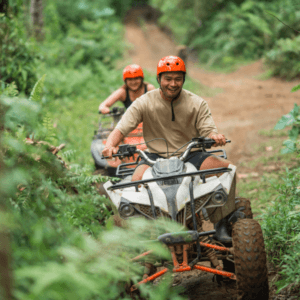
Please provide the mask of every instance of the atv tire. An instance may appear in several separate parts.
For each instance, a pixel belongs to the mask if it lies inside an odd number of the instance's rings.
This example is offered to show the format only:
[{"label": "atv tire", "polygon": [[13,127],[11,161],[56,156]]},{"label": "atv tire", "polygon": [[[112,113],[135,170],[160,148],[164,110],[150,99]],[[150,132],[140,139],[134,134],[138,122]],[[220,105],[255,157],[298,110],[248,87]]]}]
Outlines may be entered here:
[{"label": "atv tire", "polygon": [[233,241],[235,268],[237,291],[237,300],[268,300],[269,298],[268,273],[267,268],[267,262],[264,241],[261,228],[258,222],[252,219],[241,219],[234,223],[232,237]]},{"label": "atv tire", "polygon": [[[242,207],[245,208],[241,211],[245,214],[246,219],[253,219],[253,214],[251,208],[250,200],[245,198],[240,197],[236,197],[235,200],[236,201],[235,208],[236,210]],[[226,259],[224,259],[222,260],[223,264],[223,267],[224,271],[235,273],[235,267],[234,263]],[[225,245],[228,247],[232,247],[232,243]],[[232,234],[232,230],[230,230],[231,236]]]},{"label": "atv tire", "polygon": [[241,211],[245,214],[245,215],[247,219],[253,219],[253,215],[251,207],[250,200],[245,198],[240,197],[236,197],[235,200],[236,201],[235,208],[236,210],[242,207],[246,208]]}]

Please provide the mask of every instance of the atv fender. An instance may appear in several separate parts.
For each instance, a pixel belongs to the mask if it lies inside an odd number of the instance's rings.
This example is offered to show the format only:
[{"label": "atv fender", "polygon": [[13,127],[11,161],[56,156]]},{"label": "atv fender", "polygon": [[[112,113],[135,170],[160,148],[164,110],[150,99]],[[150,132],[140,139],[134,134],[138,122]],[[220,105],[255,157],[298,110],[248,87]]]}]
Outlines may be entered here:
[{"label": "atv fender", "polygon": [[225,173],[220,176],[219,179],[224,187],[228,193],[228,199],[226,203],[226,204],[221,207],[215,208],[208,208],[207,211],[210,221],[215,224],[216,223],[227,216],[235,210],[235,201],[236,179],[236,168],[233,164],[228,166],[233,170],[231,172]]}]

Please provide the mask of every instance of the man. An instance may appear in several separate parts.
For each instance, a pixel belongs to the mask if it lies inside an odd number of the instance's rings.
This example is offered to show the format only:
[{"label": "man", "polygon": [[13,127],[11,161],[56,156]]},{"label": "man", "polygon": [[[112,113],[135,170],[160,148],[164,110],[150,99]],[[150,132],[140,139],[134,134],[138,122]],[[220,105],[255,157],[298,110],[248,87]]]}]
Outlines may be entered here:
[{"label": "man", "polygon": [[149,91],[153,90],[156,88],[151,84],[144,82],[144,76],[142,68],[139,65],[133,64],[125,67],[123,71],[123,75],[124,85],[114,92],[103,102],[99,105],[99,110],[102,114],[106,114],[110,112],[109,107],[113,105],[116,101],[122,101],[127,109],[136,99]]},{"label": "man", "polygon": [[[136,100],[125,113],[121,120],[108,138],[106,146],[101,154],[110,157],[118,151],[117,147],[121,140],[141,122],[143,122],[143,130],[144,140],[148,141],[158,138],[162,138],[166,140],[159,139],[148,143],[147,145],[150,152],[150,157],[153,161],[160,156],[167,157],[167,149],[170,154],[195,137],[202,136],[208,137],[214,139],[217,143],[213,146],[223,146],[226,142],[224,135],[218,133],[207,104],[202,98],[186,90],[182,89],[185,79],[186,70],[184,62],[178,56],[167,56],[160,60],[157,67],[157,78],[160,88],[147,93]],[[208,153],[195,152],[191,152],[187,160],[200,170],[223,167],[228,167],[230,162]],[[141,180],[144,173],[148,167],[146,161],[142,159],[135,171],[131,181]],[[168,150],[166,145],[166,141],[168,143]],[[185,148],[180,151],[184,152]]]},{"label": "man", "polygon": [[[218,133],[207,104],[202,98],[186,90],[182,89],[185,79],[186,70],[185,65],[182,59],[176,56],[167,56],[160,60],[157,67],[157,78],[160,88],[147,93],[139,98],[131,105],[107,140],[106,146],[101,154],[112,158],[112,154],[116,154],[118,150],[117,146],[123,138],[141,122],[143,122],[143,131],[144,139],[150,152],[148,155],[150,159],[155,160],[159,157],[165,157],[174,152],[195,137],[203,136],[211,138],[216,142],[214,146],[222,146],[226,144],[225,135]],[[230,162],[226,160],[205,152],[191,152],[185,161],[192,163],[198,169],[202,170],[229,166]],[[227,228],[227,220],[223,219],[216,224],[216,239],[224,242],[231,241]],[[132,177],[132,181],[141,180],[146,169],[150,167],[144,159],[142,159],[136,169]],[[215,255],[211,253],[210,260],[215,267],[220,269],[221,267]],[[181,151],[185,150],[184,146]]]}]

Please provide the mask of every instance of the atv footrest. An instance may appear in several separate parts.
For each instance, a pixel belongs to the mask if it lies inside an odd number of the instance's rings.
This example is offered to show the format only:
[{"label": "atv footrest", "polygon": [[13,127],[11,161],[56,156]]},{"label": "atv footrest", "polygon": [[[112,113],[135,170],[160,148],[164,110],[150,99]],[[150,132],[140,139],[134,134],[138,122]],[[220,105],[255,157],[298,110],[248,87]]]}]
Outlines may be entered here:
[{"label": "atv footrest", "polygon": [[200,236],[204,236],[214,234],[217,232],[214,230],[210,230],[212,231],[200,232],[200,233],[196,231],[189,231],[172,233],[168,233],[158,236],[158,240],[169,246],[172,245],[176,244],[177,245],[182,244],[186,244],[196,242]]}]

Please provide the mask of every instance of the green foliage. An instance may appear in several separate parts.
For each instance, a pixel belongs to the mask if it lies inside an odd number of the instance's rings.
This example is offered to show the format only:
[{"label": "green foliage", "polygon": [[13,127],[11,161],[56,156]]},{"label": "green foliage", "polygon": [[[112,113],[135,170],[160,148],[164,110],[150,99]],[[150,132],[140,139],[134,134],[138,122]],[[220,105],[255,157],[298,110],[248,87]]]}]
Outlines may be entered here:
[{"label": "green foliage", "polygon": [[61,64],[65,67],[77,68],[84,65],[88,65],[94,72],[98,71],[97,64],[101,63],[111,67],[114,65],[115,60],[121,57],[124,46],[122,40],[122,28],[120,24],[107,19],[101,19],[101,18],[95,21],[83,21],[80,28],[73,25],[71,25],[67,35],[61,39],[57,39],[41,46],[44,54],[43,59],[47,62],[48,66],[57,66],[57,64]]},{"label": "green foliage", "polygon": [[53,121],[52,116],[50,112],[46,112],[46,113],[43,119],[43,127],[45,130],[45,135],[43,139],[43,140],[48,142],[53,143],[57,142],[57,136],[56,131],[53,125],[54,122]]},{"label": "green foliage", "polygon": [[[110,215],[105,198],[99,195],[93,184],[101,180],[101,176],[91,176],[89,167],[83,168],[72,163],[69,169],[64,168],[57,157],[47,150],[47,145],[33,145],[25,143],[26,136],[31,135],[33,129],[39,132],[45,126],[40,112],[45,110],[47,103],[39,101],[37,89],[42,87],[41,79],[32,93],[31,99],[11,98],[2,93],[1,104],[5,106],[6,114],[4,126],[4,135],[1,142],[7,172],[1,179],[0,189],[7,197],[7,206],[10,212],[9,225],[12,238],[13,258],[13,266],[15,279],[14,298],[19,299],[34,299],[118,299],[125,288],[125,283],[131,279],[135,282],[141,279],[143,268],[138,263],[132,264],[129,260],[143,251],[152,249],[159,258],[169,258],[169,252],[157,243],[141,243],[140,241],[152,239],[159,233],[180,230],[177,225],[156,222],[154,226],[143,220],[137,220],[127,229],[111,229],[111,224],[107,220]],[[142,286],[142,294],[149,294],[149,299],[180,299],[176,294],[176,290],[169,291],[170,277],[158,287]],[[69,159],[73,152],[69,150],[61,155]],[[155,228],[157,232],[149,231],[149,227]],[[20,119],[14,117],[17,111]],[[26,101],[26,111],[22,106]],[[107,222],[107,230],[104,226]]]},{"label": "green foliage", "polygon": [[40,102],[42,99],[42,95],[44,84],[46,74],[45,74],[38,80],[34,86],[34,87],[30,95],[30,96],[29,100],[31,101]]},{"label": "green foliage", "polygon": [[30,89],[36,80],[36,55],[32,44],[28,38],[24,27],[23,20],[10,13],[8,16],[0,15],[0,78],[3,82],[10,83],[15,82],[19,91],[23,91],[28,94]]},{"label": "green foliage", "polygon": [[[112,16],[114,14],[114,10],[110,6],[110,1],[108,0],[101,1],[81,0],[70,0],[62,1],[56,0],[47,3],[45,10],[45,16],[46,24],[50,24],[47,26],[52,26],[52,21],[54,21],[53,28],[55,28],[54,33],[57,32],[57,29],[61,30],[65,33],[67,32],[72,24],[80,26],[84,20],[89,20],[94,21],[100,18]],[[53,37],[55,38],[55,34]]]},{"label": "green foliage", "polygon": [[[145,249],[138,239],[144,240],[149,238],[148,229],[149,223],[141,220],[137,220],[129,225],[130,230],[113,229],[102,233],[97,240],[85,235],[75,232],[68,237],[68,244],[64,243],[54,252],[60,257],[59,261],[51,260],[42,264],[35,264],[35,266],[22,266],[15,272],[18,285],[16,292],[17,299],[32,299],[33,297],[43,299],[78,299],[119,299],[121,294],[124,290],[125,283],[133,276],[135,282],[144,270],[137,264],[130,263],[130,259]],[[166,282],[157,287],[144,285],[141,288],[143,295],[148,294],[150,299],[182,299],[176,295],[176,289],[169,290],[170,278],[167,278]],[[33,240],[38,248],[41,244],[41,239],[50,235],[52,231],[41,227],[42,223],[37,229],[36,236]],[[154,250],[159,257],[169,258],[167,251],[154,243],[147,247]],[[160,224],[156,227],[165,228],[165,225]]]},{"label": "green foliage", "polygon": [[290,38],[283,39],[279,39],[275,44],[272,50],[271,50],[265,54],[265,62],[268,67],[272,70],[272,74],[278,76],[283,77],[289,80],[296,77],[300,75],[300,35],[294,39],[288,39]]},{"label": "green foliage", "polygon": [[283,129],[288,126],[292,126],[288,133],[289,135],[289,140],[287,140],[283,143],[285,147],[282,151],[283,155],[285,153],[291,153],[297,150],[297,143],[298,137],[300,133],[300,106],[299,106],[295,103],[293,109],[287,114],[281,117],[281,118],[275,126],[274,128],[275,130],[279,130]]},{"label": "green foliage", "polygon": [[10,97],[14,97],[18,95],[19,93],[19,92],[15,83],[15,82],[10,83],[12,84],[5,84],[4,82],[0,82],[1,86],[1,91],[0,89],[1,94],[0,95],[4,95]]},{"label": "green foliage", "polygon": [[198,29],[196,38],[191,43],[191,47],[201,50],[199,56],[201,61],[205,62],[209,65],[220,65],[232,64],[234,58],[239,57],[249,60],[261,57],[265,50],[271,46],[272,40],[272,20],[270,16],[265,15],[264,11],[265,5],[260,2],[256,2],[247,0],[240,6],[233,4],[228,4],[227,9],[216,14],[214,18],[208,20],[206,26],[202,26]]},{"label": "green foliage", "polygon": [[291,170],[286,169],[286,173],[283,179],[283,184],[272,180],[272,189],[276,190],[278,195],[275,200],[271,202],[266,211],[262,216],[262,227],[264,232],[265,244],[269,254],[269,259],[281,268],[281,273],[282,279],[277,283],[279,290],[290,284],[299,285],[300,266],[299,262],[300,232],[300,177],[300,169],[298,168]]},{"label": "green foliage", "polygon": [[291,92],[294,92],[300,90],[300,84],[292,88]]},{"label": "green foliage", "polygon": [[231,1],[225,1],[221,0],[209,1],[152,0],[152,4],[164,13],[160,20],[161,26],[168,26],[173,32],[178,43],[185,44],[198,53],[200,61],[210,67],[222,69],[244,61],[249,61],[265,57],[267,65],[271,67],[272,74],[288,78],[292,78],[299,75],[299,48],[298,35],[300,19],[300,5],[295,0],[255,1],[251,0]]}]

